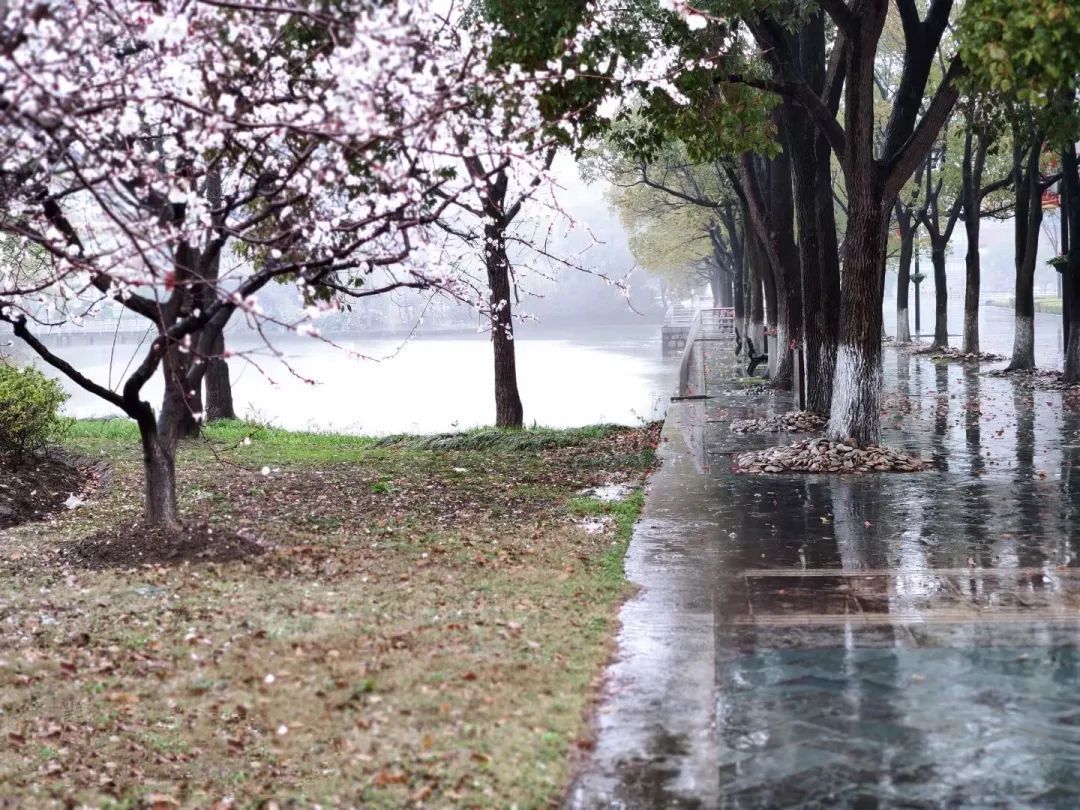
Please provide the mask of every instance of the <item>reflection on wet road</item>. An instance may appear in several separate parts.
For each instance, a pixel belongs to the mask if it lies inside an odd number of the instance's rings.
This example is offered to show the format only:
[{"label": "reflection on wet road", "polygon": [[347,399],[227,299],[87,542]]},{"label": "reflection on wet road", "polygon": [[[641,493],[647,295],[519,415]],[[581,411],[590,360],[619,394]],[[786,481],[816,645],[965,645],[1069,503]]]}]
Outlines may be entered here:
[{"label": "reflection on wet road", "polygon": [[576,808],[853,806],[857,807],[1080,806],[1080,536],[1080,401],[1060,392],[1038,390],[965,367],[886,350],[885,444],[921,453],[935,468],[922,474],[736,476],[730,470],[730,453],[793,439],[790,435],[748,436],[729,433],[729,421],[791,410],[784,396],[709,389],[710,399],[673,402],[664,434],[663,467],[655,476],[627,560],[627,576],[643,588],[623,609],[620,647],[598,717],[598,744],[568,800]]}]

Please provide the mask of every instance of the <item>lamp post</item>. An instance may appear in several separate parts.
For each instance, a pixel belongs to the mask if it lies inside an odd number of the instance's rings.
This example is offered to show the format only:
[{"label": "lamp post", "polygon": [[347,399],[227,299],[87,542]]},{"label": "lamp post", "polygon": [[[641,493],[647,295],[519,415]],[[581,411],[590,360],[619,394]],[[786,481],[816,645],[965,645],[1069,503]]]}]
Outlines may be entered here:
[{"label": "lamp post", "polygon": [[919,271],[919,262],[920,254],[916,251],[915,258],[915,264],[914,273],[909,277],[915,288],[914,297],[915,321],[916,336],[921,332],[920,315],[920,284],[927,277]]}]

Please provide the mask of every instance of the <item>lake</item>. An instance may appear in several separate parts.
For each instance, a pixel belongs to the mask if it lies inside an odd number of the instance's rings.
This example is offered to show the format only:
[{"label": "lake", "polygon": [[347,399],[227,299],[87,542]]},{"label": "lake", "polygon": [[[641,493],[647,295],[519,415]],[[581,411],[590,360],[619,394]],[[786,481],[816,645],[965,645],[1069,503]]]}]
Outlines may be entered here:
[{"label": "lake", "polygon": [[[229,350],[245,354],[230,360],[238,415],[280,427],[374,435],[441,432],[492,424],[494,415],[491,345],[482,334],[447,337],[367,338],[361,333],[334,337],[338,348],[309,338],[282,334],[273,339],[278,356],[252,334],[232,333]],[[555,328],[529,324],[519,329],[517,343],[519,383],[528,425],[563,427],[605,422],[629,424],[662,416],[672,389],[675,361],[661,358],[660,325],[649,324],[580,328]],[[56,350],[98,382],[116,387],[128,363],[143,351],[134,344],[118,344],[110,355],[111,346],[66,347]],[[1012,309],[984,306],[980,311],[982,350],[1009,355],[1012,344]],[[1061,316],[1037,313],[1035,356],[1039,366],[1061,368]],[[71,397],[64,410],[81,418],[120,415],[117,410],[62,377]],[[956,295],[949,303],[951,344],[959,347],[963,304]],[[925,341],[933,335],[933,298],[924,294],[923,327]],[[144,390],[152,403],[160,404],[162,385],[159,376]],[[890,300],[885,307],[885,323],[889,334],[895,334],[895,314]]]},{"label": "lake", "polygon": [[[307,337],[280,334],[272,340],[279,358],[255,336],[231,334],[230,351],[246,353],[230,360],[237,415],[284,428],[332,431],[371,435],[442,432],[491,424],[494,419],[492,348],[484,334],[434,337],[366,339],[361,333],[333,337],[340,349]],[[516,342],[519,383],[527,425],[566,427],[602,422],[629,424],[662,416],[670,392],[673,370],[671,363],[662,359],[659,325],[634,325],[577,329],[525,327]],[[133,343],[115,346],[64,347],[56,351],[97,382],[117,387],[127,363],[144,352]],[[80,418],[119,415],[119,411],[62,377],[71,396],[64,411]],[[154,406],[160,405],[162,386],[160,374],[143,390]]]}]

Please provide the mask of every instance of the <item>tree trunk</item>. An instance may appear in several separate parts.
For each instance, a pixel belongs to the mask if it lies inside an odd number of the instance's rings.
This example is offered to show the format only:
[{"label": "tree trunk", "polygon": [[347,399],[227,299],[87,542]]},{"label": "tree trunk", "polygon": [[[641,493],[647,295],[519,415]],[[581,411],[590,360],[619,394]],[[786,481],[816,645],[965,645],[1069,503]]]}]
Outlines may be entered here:
[{"label": "tree trunk", "polygon": [[896,300],[896,340],[898,345],[907,345],[911,343],[911,337],[909,315],[909,290],[915,231],[911,210],[898,202],[895,207],[898,226],[900,233],[900,246]]},{"label": "tree trunk", "polygon": [[484,255],[489,287],[491,310],[491,331],[494,354],[494,367],[496,418],[496,426],[503,428],[523,428],[523,408],[518,389],[516,374],[516,362],[511,303],[510,265],[506,250],[505,234],[498,223],[490,223],[485,226],[485,246]]},{"label": "tree trunk", "polygon": [[754,343],[758,352],[763,351],[763,345],[765,325],[765,304],[760,262],[757,255],[758,249],[755,236],[748,232],[746,242],[745,263],[749,302],[748,313],[749,321],[747,335]]},{"label": "tree trunk", "polygon": [[211,421],[236,418],[232,394],[230,374],[228,364],[224,356],[225,342],[223,333],[217,336],[211,355],[207,361],[207,367],[205,373],[205,405],[206,421]]},{"label": "tree trunk", "polygon": [[1063,373],[1064,381],[1071,383],[1080,382],[1080,281],[1080,239],[1076,239],[1080,231],[1080,207],[1077,203],[1080,198],[1080,169],[1074,144],[1069,143],[1062,152],[1062,167],[1067,203],[1062,215],[1068,217],[1068,242],[1067,263],[1062,275],[1069,281],[1064,286],[1068,293],[1068,300],[1063,302],[1069,313],[1069,333],[1067,337]]},{"label": "tree trunk", "polygon": [[840,330],[831,410],[827,433],[832,439],[851,440],[862,446],[880,443],[881,375],[881,324],[880,275],[886,256],[886,221],[880,196],[873,187],[860,188],[857,182],[849,182],[849,219],[846,234],[846,256],[841,294]]},{"label": "tree trunk", "polygon": [[931,255],[934,273],[935,297],[935,330],[931,349],[943,349],[949,346],[947,316],[948,295],[947,286],[945,244],[940,243],[932,245],[932,251]]},{"label": "tree trunk", "polygon": [[149,525],[174,528],[179,526],[176,490],[175,461],[175,445],[170,443],[167,436],[160,435],[151,410],[147,404],[144,413],[137,419],[143,450],[144,476],[144,519]]},{"label": "tree trunk", "polygon": [[[1013,353],[1007,370],[1029,370],[1035,368],[1034,351],[1034,275],[1042,214],[1038,163],[1042,145],[1042,137],[1036,137],[1031,141],[1024,171],[1019,171],[1016,183],[1015,240],[1015,260],[1016,272],[1015,295],[1015,330]],[[1021,162],[1019,153],[1014,153],[1014,165]],[[1022,149],[1018,145],[1014,150]]]},{"label": "tree trunk", "polygon": [[772,330],[776,329],[779,321],[778,304],[778,297],[775,278],[771,271],[759,239],[755,238],[755,258],[758,262],[757,273],[762,283],[764,298],[764,323]]},{"label": "tree trunk", "polygon": [[[965,160],[962,169],[962,187],[967,247],[965,262],[965,291],[963,344],[962,351],[966,354],[978,354],[980,350],[979,323],[979,305],[981,274],[981,263],[979,251],[981,220],[981,197],[983,173],[988,147],[988,139],[985,133],[978,133],[978,143],[972,160]],[[970,142],[974,135],[969,132],[966,153],[971,153]]]},{"label": "tree trunk", "polygon": [[745,281],[743,276],[745,272],[745,263],[742,257],[738,256],[736,259],[736,266],[738,270],[738,274],[732,279],[733,295],[733,301],[732,305],[735,312],[735,322],[741,324],[744,322],[746,314],[745,289]]},{"label": "tree trunk", "polygon": [[[803,314],[802,327],[805,347],[807,408],[817,413],[828,414],[830,410],[837,341],[840,298],[840,277],[834,201],[832,196],[831,149],[821,130],[806,112],[789,103],[784,110],[792,161]],[[826,83],[826,22],[824,13],[820,9],[807,19],[796,36],[799,67],[811,88],[820,95]]]},{"label": "tree trunk", "polygon": [[[875,156],[875,102],[874,65],[876,50],[889,5],[883,0],[860,4],[859,22],[850,32],[850,46],[847,50],[844,113],[846,138],[845,179],[848,201],[848,220],[845,235],[845,256],[841,288],[838,347],[827,436],[837,439],[850,439],[861,445],[879,444],[882,373],[881,354],[882,305],[880,276],[885,264],[888,214],[894,199],[887,198],[883,177]],[[886,132],[886,141],[897,140],[892,120]],[[904,92],[898,92],[893,112],[903,100]],[[909,70],[905,65],[905,81]]]},{"label": "tree trunk", "polygon": [[159,420],[159,431],[166,432],[179,438],[192,438],[199,435],[203,411],[201,392],[201,387],[192,389],[187,387],[186,380],[192,367],[193,355],[189,352],[181,352],[177,346],[171,346],[166,351],[163,363],[163,369],[165,388]]},{"label": "tree trunk", "polygon": [[978,354],[980,350],[979,319],[979,305],[981,274],[981,265],[979,253],[980,217],[976,215],[965,222],[965,228],[968,241],[967,253],[965,259],[965,296],[962,352],[966,354]]},{"label": "tree trunk", "polygon": [[777,356],[773,381],[775,387],[790,390],[793,385],[793,355],[789,348],[791,342],[801,346],[803,339],[803,310],[800,260],[795,241],[793,185],[790,145],[785,142],[785,150],[769,163],[769,225],[783,280],[782,285],[778,284],[778,295],[783,294],[785,299],[780,310],[787,316],[779,321],[776,345]]}]

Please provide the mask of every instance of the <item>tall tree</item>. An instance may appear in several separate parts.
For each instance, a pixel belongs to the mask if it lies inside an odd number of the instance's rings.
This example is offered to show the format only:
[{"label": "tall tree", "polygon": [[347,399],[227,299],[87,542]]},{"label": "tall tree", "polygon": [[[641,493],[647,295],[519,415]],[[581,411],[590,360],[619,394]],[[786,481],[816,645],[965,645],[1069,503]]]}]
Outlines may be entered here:
[{"label": "tall tree", "polygon": [[1014,304],[1014,342],[1008,370],[1029,370],[1035,368],[1034,349],[1034,277],[1043,216],[1040,158],[1045,140],[1044,133],[1028,122],[1017,122],[1013,128],[1013,134],[1014,251],[1015,277]]},{"label": "tall tree", "polygon": [[[1012,183],[1012,166],[1007,163],[1007,154],[997,148],[1004,123],[998,109],[990,100],[977,95],[966,99],[963,105],[964,143],[961,165],[960,193],[963,203],[963,215],[967,244],[965,260],[965,295],[963,341],[962,350],[965,354],[978,354],[980,350],[979,320],[978,316],[981,279],[980,235],[982,217],[989,215],[1000,215],[1011,208],[1011,202],[1000,199],[1002,190],[1007,189]],[[990,174],[994,179],[987,179],[988,169]]]},{"label": "tall tree", "polygon": [[[1066,191],[1069,235],[1065,269],[1069,299],[1064,303],[1070,314],[1066,346],[1065,377],[1080,382],[1080,324],[1074,316],[1080,316],[1080,229],[1080,181],[1077,169],[1075,143],[1080,134],[1080,112],[1077,107],[1077,88],[1080,84],[1080,12],[1073,4],[1052,0],[1031,0],[1021,12],[1006,0],[967,0],[960,33],[965,61],[970,64],[974,86],[996,93],[1015,108],[1026,112],[1028,127],[1022,131],[1019,145],[1014,136],[1014,189],[1016,197],[1017,267],[1016,337],[1010,368],[1033,368],[1033,307],[1028,307],[1028,276],[1033,273],[1036,234],[1032,233],[1042,218],[1040,179],[1038,175],[1039,154],[1045,141],[1062,145],[1062,177]],[[1030,151],[1022,155],[1023,143]]]},{"label": "tall tree", "polygon": [[[935,292],[935,326],[931,349],[942,349],[948,346],[947,302],[948,292],[946,269],[946,252],[962,209],[963,198],[955,188],[946,189],[946,151],[948,147],[947,133],[941,143],[940,149],[927,162],[923,173],[925,178],[925,196],[923,204],[919,211],[920,222],[926,229],[930,242]],[[951,199],[946,195],[952,191]]]},{"label": "tall tree", "polygon": [[909,292],[912,260],[918,227],[918,222],[913,204],[899,197],[894,203],[894,215],[899,238],[896,307],[896,342],[901,345],[911,344],[909,312]]},{"label": "tall tree", "polygon": [[905,37],[904,68],[878,156],[874,148],[874,62],[888,4],[885,0],[872,0],[850,7],[840,0],[827,0],[821,4],[831,16],[846,44],[846,76],[844,96],[844,123],[842,128],[819,113],[816,118],[829,137],[844,169],[848,211],[844,281],[841,291],[840,331],[833,399],[828,432],[833,437],[850,437],[862,445],[880,441],[881,353],[881,274],[885,261],[885,233],[893,200],[932,147],[958,96],[956,82],[962,70],[959,60],[953,59],[928,103],[924,102],[933,62],[952,12],[952,0],[932,0],[922,18],[914,0],[897,0]]}]

